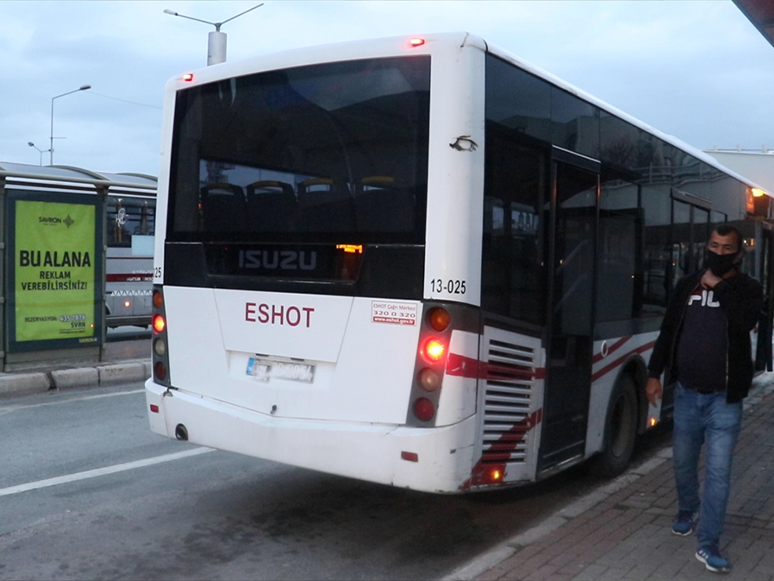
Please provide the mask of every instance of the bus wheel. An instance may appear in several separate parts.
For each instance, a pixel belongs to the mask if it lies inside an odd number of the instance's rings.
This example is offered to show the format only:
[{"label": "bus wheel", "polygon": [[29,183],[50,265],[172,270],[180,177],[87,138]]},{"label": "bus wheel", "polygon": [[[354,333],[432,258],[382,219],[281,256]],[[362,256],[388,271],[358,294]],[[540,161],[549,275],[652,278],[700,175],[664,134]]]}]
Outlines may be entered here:
[{"label": "bus wheel", "polygon": [[621,474],[628,466],[634,446],[637,434],[637,407],[636,386],[631,376],[624,374],[619,379],[612,393],[606,417],[603,448],[597,459],[597,469],[603,476],[612,477]]}]

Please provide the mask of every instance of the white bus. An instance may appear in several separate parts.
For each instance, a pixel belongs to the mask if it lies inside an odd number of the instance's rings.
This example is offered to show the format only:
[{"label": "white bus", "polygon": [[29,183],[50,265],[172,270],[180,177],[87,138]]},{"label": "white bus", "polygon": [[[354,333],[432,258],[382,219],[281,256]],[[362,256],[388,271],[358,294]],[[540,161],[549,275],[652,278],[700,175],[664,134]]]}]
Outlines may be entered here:
[{"label": "white bus", "polygon": [[[746,267],[771,287],[769,196],[706,156],[468,33],[357,42],[296,50],[215,66],[176,78],[167,85],[155,247],[153,375],[145,386],[151,429],[164,436],[325,472],[429,492],[455,493],[534,482],[593,456],[604,473],[617,474],[627,466],[636,437],[671,414],[672,394],[667,390],[662,407],[649,406],[644,395],[647,363],[672,286],[680,275],[702,266],[703,246],[713,224],[728,222],[740,226],[750,249]],[[771,364],[770,316],[762,317],[759,367]]]},{"label": "white bus", "polygon": [[106,284],[106,323],[108,327],[131,326],[145,327],[151,324],[152,310],[153,258],[156,192],[151,193],[130,195],[110,195],[107,199],[107,235]]}]

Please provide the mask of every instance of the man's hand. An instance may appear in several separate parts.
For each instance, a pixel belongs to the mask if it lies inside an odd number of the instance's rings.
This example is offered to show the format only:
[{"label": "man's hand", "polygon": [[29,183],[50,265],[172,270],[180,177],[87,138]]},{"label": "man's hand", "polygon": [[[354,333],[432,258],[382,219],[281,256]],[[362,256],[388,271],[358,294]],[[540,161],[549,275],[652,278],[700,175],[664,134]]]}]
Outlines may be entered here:
[{"label": "man's hand", "polygon": [[717,276],[708,268],[704,273],[701,279],[701,286],[706,289],[713,289],[715,286],[717,284],[723,280],[722,278]]},{"label": "man's hand", "polygon": [[656,378],[649,378],[646,387],[646,395],[649,402],[653,405],[657,405],[658,400],[661,400],[663,391],[662,386],[660,379]]}]

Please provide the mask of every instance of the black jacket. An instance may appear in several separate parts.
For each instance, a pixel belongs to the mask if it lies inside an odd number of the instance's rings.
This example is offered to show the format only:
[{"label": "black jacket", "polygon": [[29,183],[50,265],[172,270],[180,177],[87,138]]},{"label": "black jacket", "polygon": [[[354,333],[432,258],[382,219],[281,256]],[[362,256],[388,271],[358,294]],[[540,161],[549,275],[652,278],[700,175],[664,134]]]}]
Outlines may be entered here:
[{"label": "black jacket", "polygon": [[[714,296],[719,302],[728,322],[727,355],[727,374],[726,378],[727,402],[732,403],[740,401],[747,396],[753,377],[753,364],[751,353],[750,332],[758,322],[763,304],[762,288],[759,282],[746,274],[739,272],[734,276],[717,283],[714,288]],[[662,322],[660,333],[653,350],[648,367],[649,377],[659,378],[665,369],[673,374],[677,341],[682,325],[684,312],[690,295],[699,285],[704,270],[684,277],[678,281]],[[703,356],[698,352],[697,357]]]}]

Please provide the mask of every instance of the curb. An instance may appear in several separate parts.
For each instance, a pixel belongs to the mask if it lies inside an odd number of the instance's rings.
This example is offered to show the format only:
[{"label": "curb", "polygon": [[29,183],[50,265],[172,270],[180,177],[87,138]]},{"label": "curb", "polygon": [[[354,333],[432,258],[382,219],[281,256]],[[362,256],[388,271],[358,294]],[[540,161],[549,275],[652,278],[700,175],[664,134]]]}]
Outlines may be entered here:
[{"label": "curb", "polygon": [[95,388],[129,382],[140,382],[150,377],[151,365],[150,361],[145,359],[114,363],[108,363],[91,367],[60,369],[47,372],[15,373],[0,373],[0,398],[14,396],[14,397],[48,392],[54,390]]},{"label": "curb", "polygon": [[[442,577],[440,581],[471,581],[493,567],[509,558],[527,546],[541,540],[558,528],[587,511],[617,492],[627,487],[665,462],[672,458],[672,446],[662,449],[655,455],[638,466],[631,469],[611,482],[595,490],[566,506],[557,510],[536,525],[489,550],[446,576]],[[761,401],[763,396],[774,391],[774,375],[765,374],[755,378],[749,395],[744,401],[744,410],[746,411]]]}]

